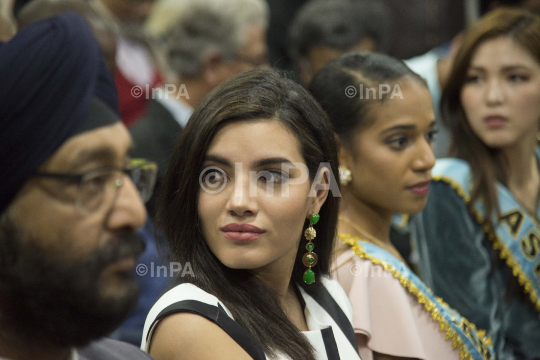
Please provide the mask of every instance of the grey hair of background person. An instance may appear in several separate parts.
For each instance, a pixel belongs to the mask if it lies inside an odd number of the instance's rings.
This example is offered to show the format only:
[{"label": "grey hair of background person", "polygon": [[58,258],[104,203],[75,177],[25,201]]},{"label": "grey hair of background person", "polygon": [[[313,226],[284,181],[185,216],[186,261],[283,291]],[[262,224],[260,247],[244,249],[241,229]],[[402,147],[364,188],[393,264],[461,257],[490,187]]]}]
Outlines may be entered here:
[{"label": "grey hair of background person", "polygon": [[346,51],[366,37],[372,38],[376,42],[376,52],[386,53],[389,49],[391,34],[391,23],[389,10],[383,2],[376,0],[311,0],[298,10],[289,29],[287,42],[289,54],[295,63],[300,63],[307,60],[309,49],[318,46],[326,46]]},{"label": "grey hair of background person", "polygon": [[165,57],[173,74],[179,78],[197,76],[201,72],[205,56],[210,52],[216,52],[222,59],[232,59],[246,43],[246,28],[252,24],[267,30],[269,19],[269,8],[265,0],[165,0],[157,3],[149,21],[148,28],[151,33],[161,38]]}]

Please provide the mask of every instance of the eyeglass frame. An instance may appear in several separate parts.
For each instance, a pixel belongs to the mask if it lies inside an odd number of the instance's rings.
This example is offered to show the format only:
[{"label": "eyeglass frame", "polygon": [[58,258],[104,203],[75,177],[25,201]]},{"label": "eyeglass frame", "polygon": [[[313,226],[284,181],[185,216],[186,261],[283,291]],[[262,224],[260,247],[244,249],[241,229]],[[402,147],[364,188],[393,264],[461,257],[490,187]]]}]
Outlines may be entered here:
[{"label": "eyeglass frame", "polygon": [[[80,189],[84,179],[95,173],[107,173],[120,172],[129,177],[137,189],[143,203],[146,203],[152,196],[157,177],[157,171],[158,167],[156,163],[145,159],[130,159],[128,167],[116,167],[106,166],[92,169],[80,174],[68,173],[35,172],[30,176],[35,177],[54,179],[75,183],[77,184],[77,197],[80,196]],[[148,169],[149,166],[152,173],[148,194],[144,196],[138,188],[133,177],[133,172],[144,168]],[[121,178],[116,178],[114,182],[115,190],[114,189],[116,195],[119,188],[124,184],[124,180]],[[79,208],[76,199],[76,207],[79,211],[91,213],[97,211],[97,209],[89,211]]]}]

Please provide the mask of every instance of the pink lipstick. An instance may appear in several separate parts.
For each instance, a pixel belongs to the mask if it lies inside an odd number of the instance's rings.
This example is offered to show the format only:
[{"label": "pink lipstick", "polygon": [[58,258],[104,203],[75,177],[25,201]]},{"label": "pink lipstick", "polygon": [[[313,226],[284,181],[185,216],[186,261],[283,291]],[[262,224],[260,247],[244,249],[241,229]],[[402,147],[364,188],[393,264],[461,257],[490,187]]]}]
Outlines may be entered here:
[{"label": "pink lipstick", "polygon": [[508,121],[508,119],[502,116],[494,115],[496,116],[489,116],[485,118],[484,119],[484,123],[490,128],[499,128],[505,126]]},{"label": "pink lipstick", "polygon": [[407,188],[408,189],[416,195],[421,196],[427,196],[429,192],[429,188],[431,181],[425,181],[427,182],[422,182],[415,185]]},{"label": "pink lipstick", "polygon": [[247,224],[236,224],[232,223],[225,226],[220,229],[223,234],[227,239],[238,242],[247,242],[252,241],[262,236],[265,231],[255,226]]}]

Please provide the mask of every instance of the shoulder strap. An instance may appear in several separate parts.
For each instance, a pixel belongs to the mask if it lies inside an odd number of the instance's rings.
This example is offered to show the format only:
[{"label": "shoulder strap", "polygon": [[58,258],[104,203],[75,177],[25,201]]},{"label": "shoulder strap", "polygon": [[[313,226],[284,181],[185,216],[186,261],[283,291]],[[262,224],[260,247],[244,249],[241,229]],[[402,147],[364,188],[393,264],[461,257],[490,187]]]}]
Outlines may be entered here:
[{"label": "shoulder strap", "polygon": [[305,291],[330,315],[350,342],[354,349],[358,349],[356,338],[352,324],[325,286],[321,284],[315,287],[311,285],[300,284]]},{"label": "shoulder strap", "polygon": [[160,312],[150,327],[146,340],[147,342],[152,330],[156,323],[165,317],[172,314],[182,312],[190,312],[201,316],[213,322],[223,330],[255,360],[266,360],[266,357],[259,343],[242,327],[231,318],[227,314],[221,305],[215,306],[194,300],[184,300],[172,304]]}]

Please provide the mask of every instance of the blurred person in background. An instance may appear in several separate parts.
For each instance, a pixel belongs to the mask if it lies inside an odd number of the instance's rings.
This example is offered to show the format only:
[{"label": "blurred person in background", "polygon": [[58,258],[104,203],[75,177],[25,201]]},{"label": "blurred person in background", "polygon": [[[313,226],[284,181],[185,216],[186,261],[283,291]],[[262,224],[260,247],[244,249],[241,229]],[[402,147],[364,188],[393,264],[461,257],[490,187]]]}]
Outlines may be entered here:
[{"label": "blurred person in background", "polygon": [[360,1],[338,0],[311,0],[301,7],[296,14],[289,29],[288,40],[289,53],[300,76],[301,83],[307,87],[314,75],[328,62],[343,53],[350,51],[368,51],[385,53],[389,47],[391,28],[388,9],[380,2],[369,0]]},{"label": "blurred person in background", "polygon": [[466,27],[467,10],[466,5],[471,1],[439,0],[405,1],[401,0],[379,0],[390,9],[390,18],[393,28],[388,54],[399,59],[406,59],[421,55],[441,44],[449,42]]},{"label": "blurred person in background", "polygon": [[[334,279],[338,280],[351,300],[353,308],[353,325],[358,343],[360,356],[364,360],[396,359],[453,360],[464,358],[482,360],[492,359],[492,351],[486,338],[466,320],[433,295],[427,286],[410,270],[389,238],[393,212],[403,212],[413,214],[421,212],[427,201],[431,169],[435,163],[432,145],[435,129],[434,115],[430,95],[425,82],[402,62],[386,55],[363,52],[352,52],[340,56],[323,67],[313,80],[309,89],[330,117],[338,139],[341,189],[342,193],[335,250],[336,256],[332,269]],[[356,93],[345,93],[351,89],[356,87]],[[357,91],[366,91],[361,96]]]},{"label": "blurred person in background", "polygon": [[100,339],[118,326],[136,305],[138,292],[133,272],[137,257],[145,248],[135,231],[144,224],[146,216],[142,199],[149,198],[156,173],[155,163],[129,161],[131,141],[128,131],[120,121],[114,82],[106,67],[101,51],[86,21],[73,11],[57,16],[30,24],[19,32],[10,42],[0,45],[0,152],[4,155],[1,169],[2,183],[0,190],[0,316],[2,323],[0,334],[0,358],[15,360],[41,359],[52,360],[150,360],[149,356],[133,346],[112,340]]},{"label": "blurred person in background", "polygon": [[116,86],[118,90],[121,118],[125,125],[129,127],[139,118],[145,114],[148,104],[147,96],[139,96],[138,92],[133,90],[139,87],[145,89],[159,85],[164,80],[161,69],[162,63],[153,41],[146,33],[144,25],[156,0],[90,0],[89,2],[105,20],[115,25],[118,37],[116,60],[117,71],[115,75]]},{"label": "blurred person in background", "polygon": [[[161,37],[164,43],[163,52],[175,82],[153,92],[147,114],[130,130],[134,140],[134,154],[139,157],[145,157],[159,164],[158,185],[155,190],[158,195],[160,181],[167,168],[169,158],[172,153],[176,139],[186,125],[194,109],[206,94],[223,81],[241,72],[261,67],[268,67],[268,53],[266,41],[266,32],[269,16],[267,4],[264,0],[167,0],[157,3],[147,26],[152,33]],[[151,219],[155,214],[155,202],[153,198],[147,205]]]},{"label": "blurred person in background", "polygon": [[540,16],[518,9],[498,9],[489,13],[467,31],[456,57],[441,99],[442,118],[452,134],[450,153],[454,158],[438,160],[432,172],[433,181],[425,210],[410,221],[418,254],[420,276],[432,289],[434,293],[478,326],[487,330],[487,335],[493,339],[495,350],[499,359],[540,359],[540,270],[540,150],[537,145],[540,140]]},{"label": "blurred person in background", "polygon": [[84,0],[34,0],[22,8],[17,15],[17,23],[20,30],[33,22],[57,15],[65,11],[74,11],[83,17],[89,24],[103,52],[107,66],[112,75],[114,76],[116,68],[117,35],[114,31],[113,24],[109,23],[105,20]]},{"label": "blurred person in background", "polygon": [[[434,145],[435,157],[440,158],[448,156],[448,152],[450,145],[450,133],[443,123],[440,112],[440,101],[442,89],[445,85],[451,70],[454,58],[458,51],[464,34],[461,32],[450,41],[436,47],[424,54],[404,61],[408,66],[426,80],[433,100],[434,108],[437,121],[437,136]],[[501,6],[513,6],[522,8],[540,13],[540,0],[488,0],[479,2],[480,14],[482,15]]]}]

